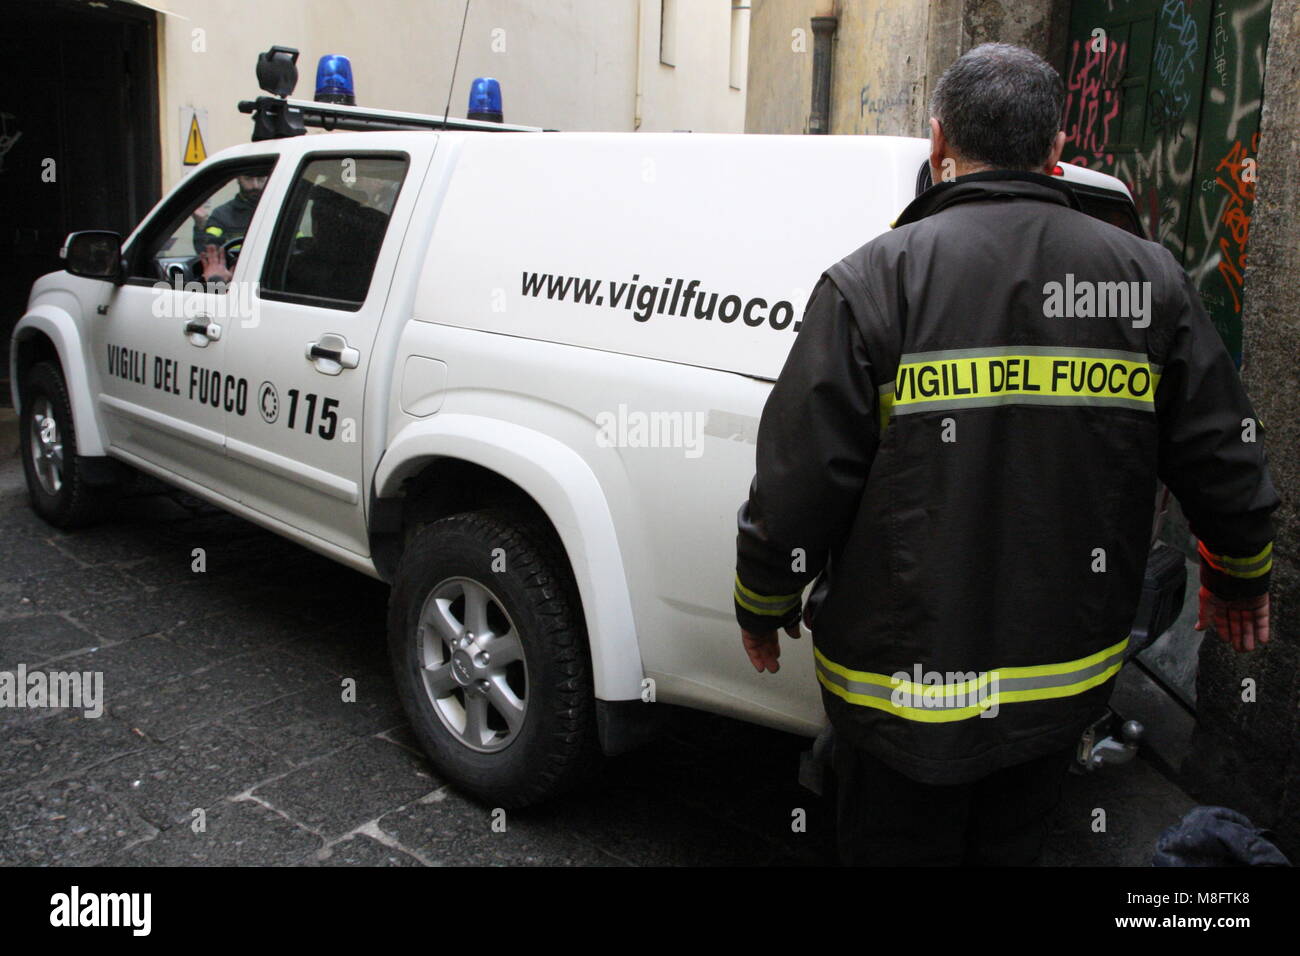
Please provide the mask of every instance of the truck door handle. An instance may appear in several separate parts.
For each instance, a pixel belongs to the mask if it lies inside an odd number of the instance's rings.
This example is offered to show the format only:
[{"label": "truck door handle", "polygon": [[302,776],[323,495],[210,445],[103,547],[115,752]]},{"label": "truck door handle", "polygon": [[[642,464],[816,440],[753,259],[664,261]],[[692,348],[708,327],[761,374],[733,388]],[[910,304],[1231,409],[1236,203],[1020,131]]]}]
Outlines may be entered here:
[{"label": "truck door handle", "polygon": [[320,373],[337,376],[344,368],[358,368],[360,356],[358,350],[349,347],[343,336],[333,333],[327,333],[315,342],[308,343],[306,350],[306,357]]},{"label": "truck door handle", "polygon": [[210,321],[210,317],[198,317],[187,322],[183,330],[190,343],[198,347],[205,347],[211,342],[219,339],[222,331],[220,326]]}]

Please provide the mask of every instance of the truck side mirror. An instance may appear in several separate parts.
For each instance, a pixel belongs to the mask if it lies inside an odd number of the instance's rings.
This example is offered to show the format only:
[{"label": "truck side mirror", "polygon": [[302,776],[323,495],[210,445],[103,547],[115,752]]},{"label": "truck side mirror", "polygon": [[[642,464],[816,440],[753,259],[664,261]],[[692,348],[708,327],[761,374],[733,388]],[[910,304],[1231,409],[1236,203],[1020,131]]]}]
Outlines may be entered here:
[{"label": "truck side mirror", "polygon": [[108,280],[120,285],[123,280],[122,253],[122,237],[117,233],[105,230],[87,230],[70,233],[59,255],[65,262],[65,270],[73,276]]}]

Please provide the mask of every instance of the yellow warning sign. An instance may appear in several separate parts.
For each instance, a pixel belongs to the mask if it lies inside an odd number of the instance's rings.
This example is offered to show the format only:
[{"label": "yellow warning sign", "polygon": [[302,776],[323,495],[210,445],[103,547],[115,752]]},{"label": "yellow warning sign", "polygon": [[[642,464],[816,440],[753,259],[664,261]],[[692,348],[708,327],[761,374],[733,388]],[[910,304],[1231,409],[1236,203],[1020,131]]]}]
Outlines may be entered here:
[{"label": "yellow warning sign", "polygon": [[183,164],[187,166],[198,165],[206,159],[206,151],[199,124],[197,113],[191,115],[189,129],[183,154]]}]

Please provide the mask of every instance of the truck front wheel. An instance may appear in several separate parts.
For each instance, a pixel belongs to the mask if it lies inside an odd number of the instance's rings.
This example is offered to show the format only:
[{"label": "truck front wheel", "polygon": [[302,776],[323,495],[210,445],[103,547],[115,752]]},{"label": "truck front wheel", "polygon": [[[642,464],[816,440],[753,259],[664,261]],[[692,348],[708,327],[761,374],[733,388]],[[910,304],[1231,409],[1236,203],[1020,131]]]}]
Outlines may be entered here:
[{"label": "truck front wheel", "polygon": [[55,527],[69,529],[89,524],[102,514],[105,505],[116,489],[110,487],[92,485],[84,471],[78,452],[70,398],[65,379],[59,367],[52,362],[40,362],[31,367],[23,378],[21,391],[20,444],[26,481],[32,506],[38,515]]},{"label": "truck front wheel", "polygon": [[590,770],[596,755],[593,690],[580,608],[563,556],[544,530],[505,512],[486,511],[451,516],[426,525],[411,538],[399,565],[390,601],[388,642],[400,698],[415,734],[436,768],[447,779],[495,806],[518,807],[538,803],[571,787]]}]

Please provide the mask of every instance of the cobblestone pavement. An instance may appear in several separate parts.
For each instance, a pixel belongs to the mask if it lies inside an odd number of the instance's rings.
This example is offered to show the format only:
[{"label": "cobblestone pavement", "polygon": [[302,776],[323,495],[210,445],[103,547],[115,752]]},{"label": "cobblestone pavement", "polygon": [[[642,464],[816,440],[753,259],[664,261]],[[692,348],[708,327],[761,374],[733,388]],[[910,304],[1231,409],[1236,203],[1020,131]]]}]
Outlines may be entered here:
[{"label": "cobblestone pavement", "polygon": [[[18,667],[103,672],[106,712],[96,720],[70,710],[0,709],[0,865],[150,865],[811,864],[833,862],[829,809],[795,781],[802,739],[707,715],[675,711],[668,734],[639,751],[606,761],[599,781],[547,807],[509,813],[504,833],[492,827],[492,811],[445,784],[414,746],[388,675],[384,638],[386,587],[229,515],[162,489],[125,500],[109,522],[71,535],[47,527],[29,510],[17,457],[0,458],[0,672]],[[1071,777],[1045,862],[1145,864],[1156,834],[1188,808],[1187,798],[1140,762],[1099,777]],[[1109,831],[1096,835],[1090,828],[1094,806],[1108,807]],[[344,678],[356,680],[357,702],[342,702]],[[206,550],[206,572],[191,570],[194,548]],[[807,811],[807,833],[791,826],[796,807]],[[198,809],[204,810],[206,829],[194,832]]]}]

